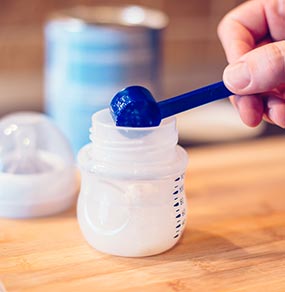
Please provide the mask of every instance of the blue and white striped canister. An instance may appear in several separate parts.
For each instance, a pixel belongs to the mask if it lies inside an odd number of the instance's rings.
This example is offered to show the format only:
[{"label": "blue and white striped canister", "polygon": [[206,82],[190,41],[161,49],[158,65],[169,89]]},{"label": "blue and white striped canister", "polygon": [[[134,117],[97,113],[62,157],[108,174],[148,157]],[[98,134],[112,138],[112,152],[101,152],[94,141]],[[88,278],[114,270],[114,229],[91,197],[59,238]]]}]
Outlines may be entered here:
[{"label": "blue and white striped canister", "polygon": [[108,107],[110,101],[116,92],[129,85],[141,85],[150,89],[156,97],[160,95],[160,76],[159,72],[161,64],[161,32],[168,22],[165,14],[159,11],[136,6],[110,7],[98,6],[100,7],[78,7],[52,17],[45,26],[46,51],[45,82],[45,107],[46,111],[68,138],[73,148],[75,153],[89,141],[88,130],[91,125],[91,117],[93,113],[104,108]]}]

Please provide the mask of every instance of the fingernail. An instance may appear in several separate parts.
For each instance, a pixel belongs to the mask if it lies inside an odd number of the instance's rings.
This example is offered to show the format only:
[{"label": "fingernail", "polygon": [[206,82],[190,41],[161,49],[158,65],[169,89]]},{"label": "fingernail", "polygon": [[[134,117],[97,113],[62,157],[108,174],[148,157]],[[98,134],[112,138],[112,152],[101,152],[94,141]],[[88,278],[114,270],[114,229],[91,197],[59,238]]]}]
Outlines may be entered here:
[{"label": "fingernail", "polygon": [[245,62],[239,62],[228,66],[225,70],[224,75],[224,82],[234,91],[240,90],[246,88],[249,84],[251,80],[251,78],[248,66]]},{"label": "fingernail", "polygon": [[273,124],[274,124],[282,128],[285,128],[285,101],[280,93],[279,93],[275,91],[274,92],[268,93],[263,94],[262,96],[266,102],[266,108],[267,116]]},{"label": "fingernail", "polygon": [[285,127],[285,117],[281,115],[280,116],[280,112],[279,114],[278,111],[273,108],[269,108],[268,112],[268,116],[272,122],[276,124],[278,126],[284,129]]}]

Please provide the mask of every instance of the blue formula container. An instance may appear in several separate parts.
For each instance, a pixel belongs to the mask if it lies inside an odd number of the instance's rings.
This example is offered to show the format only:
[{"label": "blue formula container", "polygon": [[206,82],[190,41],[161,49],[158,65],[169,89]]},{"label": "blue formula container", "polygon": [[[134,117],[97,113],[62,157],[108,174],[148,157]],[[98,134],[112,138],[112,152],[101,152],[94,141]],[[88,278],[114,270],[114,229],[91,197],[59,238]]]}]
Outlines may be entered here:
[{"label": "blue formula container", "polygon": [[161,96],[160,88],[159,73],[161,62],[161,32],[168,22],[165,14],[159,11],[136,6],[113,7],[109,6],[100,6],[98,7],[77,7],[53,16],[47,23],[45,27],[46,51],[45,82],[45,110],[53,119],[69,140],[75,153],[89,141],[88,133],[92,114],[108,106],[110,101],[116,92],[129,85],[141,85],[150,89],[157,97]]}]

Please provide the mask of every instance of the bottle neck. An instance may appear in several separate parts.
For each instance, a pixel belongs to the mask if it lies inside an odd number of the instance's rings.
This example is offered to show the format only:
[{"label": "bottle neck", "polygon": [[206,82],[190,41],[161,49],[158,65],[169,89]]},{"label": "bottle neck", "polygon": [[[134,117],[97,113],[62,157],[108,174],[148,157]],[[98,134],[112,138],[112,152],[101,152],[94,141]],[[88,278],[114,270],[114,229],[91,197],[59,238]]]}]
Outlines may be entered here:
[{"label": "bottle neck", "polygon": [[164,163],[174,161],[176,154],[175,150],[178,139],[178,135],[174,118],[165,119],[159,127],[145,128],[136,128],[116,127],[113,122],[108,110],[104,110],[94,114],[92,118],[92,127],[90,130],[90,138],[92,142],[91,153],[92,159],[99,161],[107,161],[113,163],[133,163],[142,164]]}]

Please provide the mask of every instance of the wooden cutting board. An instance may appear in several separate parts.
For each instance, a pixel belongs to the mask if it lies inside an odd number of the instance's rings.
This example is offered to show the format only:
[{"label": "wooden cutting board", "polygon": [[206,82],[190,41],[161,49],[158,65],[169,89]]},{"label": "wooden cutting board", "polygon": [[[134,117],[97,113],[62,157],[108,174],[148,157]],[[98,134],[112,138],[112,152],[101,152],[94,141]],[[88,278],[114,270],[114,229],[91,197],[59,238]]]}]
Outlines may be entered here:
[{"label": "wooden cutting board", "polygon": [[268,138],[263,140],[192,149],[189,150],[190,160],[186,176],[186,189],[189,207],[189,213],[186,231],[179,244],[169,251],[157,256],[142,258],[122,258],[103,254],[89,247],[81,235],[75,216],[75,208],[57,216],[30,220],[0,220],[0,279],[8,291],[38,292],[73,291],[149,291],[153,292],[188,291],[215,291],[219,292],[234,291],[281,291],[285,291],[285,138]]}]

